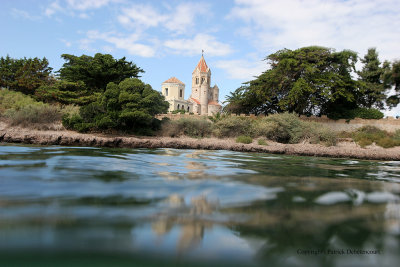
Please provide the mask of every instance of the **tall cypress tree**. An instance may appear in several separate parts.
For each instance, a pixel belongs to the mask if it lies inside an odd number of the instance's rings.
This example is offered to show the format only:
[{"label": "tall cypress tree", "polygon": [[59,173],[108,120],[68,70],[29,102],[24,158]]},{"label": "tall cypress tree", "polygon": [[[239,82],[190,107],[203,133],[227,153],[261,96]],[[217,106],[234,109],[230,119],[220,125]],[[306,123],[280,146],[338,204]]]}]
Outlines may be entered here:
[{"label": "tall cypress tree", "polygon": [[375,108],[384,109],[384,103],[387,97],[385,93],[390,86],[389,84],[385,83],[384,75],[385,71],[389,68],[390,64],[387,62],[382,63],[380,62],[378,53],[375,48],[369,48],[367,54],[360,60],[363,64],[362,70],[358,72],[361,90],[360,98],[358,100],[359,104],[365,107],[370,108],[374,107]]}]

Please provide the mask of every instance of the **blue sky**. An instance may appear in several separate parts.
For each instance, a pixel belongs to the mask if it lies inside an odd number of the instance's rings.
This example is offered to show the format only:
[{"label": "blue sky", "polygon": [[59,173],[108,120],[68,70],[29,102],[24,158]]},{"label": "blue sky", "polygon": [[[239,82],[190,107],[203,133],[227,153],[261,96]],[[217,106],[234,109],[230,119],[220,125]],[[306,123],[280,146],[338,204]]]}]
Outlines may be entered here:
[{"label": "blue sky", "polygon": [[[400,1],[394,0],[224,0],[185,1],[171,0],[166,1],[99,0],[0,0],[0,33],[2,37],[0,44],[0,56],[23,57],[45,57],[49,59],[51,67],[58,71],[64,62],[59,56],[64,53],[79,55],[93,55],[98,52],[111,54],[117,58],[125,57],[146,71],[141,78],[155,89],[160,90],[161,83],[174,75],[186,84],[186,99],[190,94],[191,74],[201,55],[201,49],[205,50],[204,56],[212,72],[212,84],[217,84],[220,89],[220,101],[224,101],[226,95],[268,68],[264,58],[268,55],[284,48],[294,49],[311,45],[317,45],[335,48],[336,50],[349,49],[356,51],[362,57],[369,47],[376,47],[382,60],[400,59]],[[400,114],[400,107],[385,113],[389,115]]]}]

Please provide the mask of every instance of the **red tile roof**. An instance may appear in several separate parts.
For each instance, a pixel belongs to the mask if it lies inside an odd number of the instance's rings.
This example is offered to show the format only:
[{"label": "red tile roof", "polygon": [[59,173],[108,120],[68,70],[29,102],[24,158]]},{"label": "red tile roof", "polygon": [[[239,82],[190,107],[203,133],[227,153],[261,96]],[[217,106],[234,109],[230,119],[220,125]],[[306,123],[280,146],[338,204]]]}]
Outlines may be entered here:
[{"label": "red tile roof", "polygon": [[203,56],[202,56],[195,69],[197,69],[197,67],[200,71],[201,72],[208,72],[209,69],[207,65]]},{"label": "red tile roof", "polygon": [[175,77],[172,77],[167,80],[162,83],[175,83],[184,84],[184,83]]},{"label": "red tile roof", "polygon": [[213,100],[211,101],[210,102],[209,100],[208,105],[216,105],[220,106],[221,105],[217,102]]},{"label": "red tile roof", "polygon": [[200,104],[200,101],[192,97],[191,99],[198,104]]}]

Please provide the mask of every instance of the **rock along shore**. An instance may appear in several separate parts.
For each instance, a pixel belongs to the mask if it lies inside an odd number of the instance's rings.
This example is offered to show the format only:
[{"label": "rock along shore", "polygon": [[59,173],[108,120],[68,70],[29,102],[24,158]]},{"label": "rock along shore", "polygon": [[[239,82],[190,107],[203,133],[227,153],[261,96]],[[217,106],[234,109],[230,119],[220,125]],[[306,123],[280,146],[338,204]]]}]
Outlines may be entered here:
[{"label": "rock along shore", "polygon": [[228,150],[244,152],[261,152],[265,153],[310,156],[341,158],[349,158],[379,160],[400,160],[400,147],[386,149],[373,145],[366,148],[361,148],[353,142],[339,142],[336,146],[328,147],[323,145],[302,143],[303,144],[284,144],[268,141],[268,145],[262,146],[255,141],[251,144],[240,144],[235,142],[235,139],[228,139],[206,138],[200,139],[185,137],[176,138],[164,137],[148,137],[126,136],[120,136],[101,134],[83,134],[67,130],[53,131],[49,130],[43,131],[17,127],[9,127],[6,123],[0,122],[0,142],[29,144],[71,146],[108,147],[133,148],[165,148],[188,149],[221,150]]}]

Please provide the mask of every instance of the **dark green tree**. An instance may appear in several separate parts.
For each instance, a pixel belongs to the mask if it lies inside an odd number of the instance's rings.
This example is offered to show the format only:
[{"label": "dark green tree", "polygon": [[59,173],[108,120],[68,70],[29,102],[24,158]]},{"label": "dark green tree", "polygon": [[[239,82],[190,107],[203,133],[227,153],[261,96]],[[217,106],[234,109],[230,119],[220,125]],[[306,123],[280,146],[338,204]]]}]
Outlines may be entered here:
[{"label": "dark green tree", "polygon": [[309,115],[313,114],[317,115],[326,114],[339,105],[340,107],[350,108],[354,107],[358,92],[358,83],[352,79],[351,72],[355,70],[355,64],[357,60],[357,53],[347,50],[336,52],[331,49],[322,47],[313,46],[302,48],[295,50],[284,49],[270,55],[266,59],[271,67],[266,71],[254,80],[249,82],[233,94],[236,98],[228,99],[227,109],[231,107],[241,112],[258,114],[261,113],[267,114],[284,112],[286,111]]},{"label": "dark green tree", "polygon": [[89,92],[82,81],[76,82],[70,82],[62,80],[54,80],[51,84],[43,85],[37,89],[34,96],[37,100],[48,103],[59,103],[68,105],[69,104],[74,104],[82,106],[82,105],[86,105],[95,101],[101,93],[97,92]]},{"label": "dark green tree", "polygon": [[123,130],[142,133],[158,127],[160,122],[154,118],[154,115],[167,112],[169,105],[160,92],[152,89],[150,85],[144,83],[140,80],[136,78],[128,78],[118,84],[114,83],[109,83],[105,91],[97,101],[88,105],[81,107],[80,112],[81,119],[72,118],[74,126],[68,118],[63,120],[64,125],[79,130],[84,131],[90,129],[96,129],[100,130],[113,129]]},{"label": "dark green tree", "polygon": [[85,55],[77,56],[66,54],[60,56],[66,61],[58,72],[60,77],[60,79],[71,82],[77,82],[82,81],[90,91],[99,91],[103,92],[105,90],[108,83],[113,82],[117,84],[127,78],[138,78],[140,73],[144,72],[141,68],[137,67],[134,63],[127,61],[125,57],[118,59],[114,59],[112,55],[98,53],[94,55],[94,57]]},{"label": "dark green tree", "polygon": [[400,94],[400,61],[394,61],[391,65],[391,69],[385,73],[385,77],[386,79],[394,89],[397,94],[396,94],[392,96],[388,97],[387,102],[386,102],[389,107],[394,107],[398,105],[400,101],[399,92]]},{"label": "dark green tree", "polygon": [[381,64],[376,48],[370,48],[367,53],[361,61],[363,64],[362,70],[358,72],[360,84],[360,88],[361,94],[359,100],[359,104],[365,107],[370,108],[374,107],[379,109],[383,109],[385,101],[387,97],[385,93],[390,86],[390,84],[386,82],[384,76],[390,67],[389,63],[385,62]]},{"label": "dark green tree", "polygon": [[8,88],[10,90],[18,91],[27,94],[34,94],[37,88],[45,84],[49,84],[52,79],[51,74],[52,69],[49,65],[47,58],[40,59],[36,57],[34,58],[13,59],[8,56],[4,57],[6,58],[0,57],[0,87]]}]

